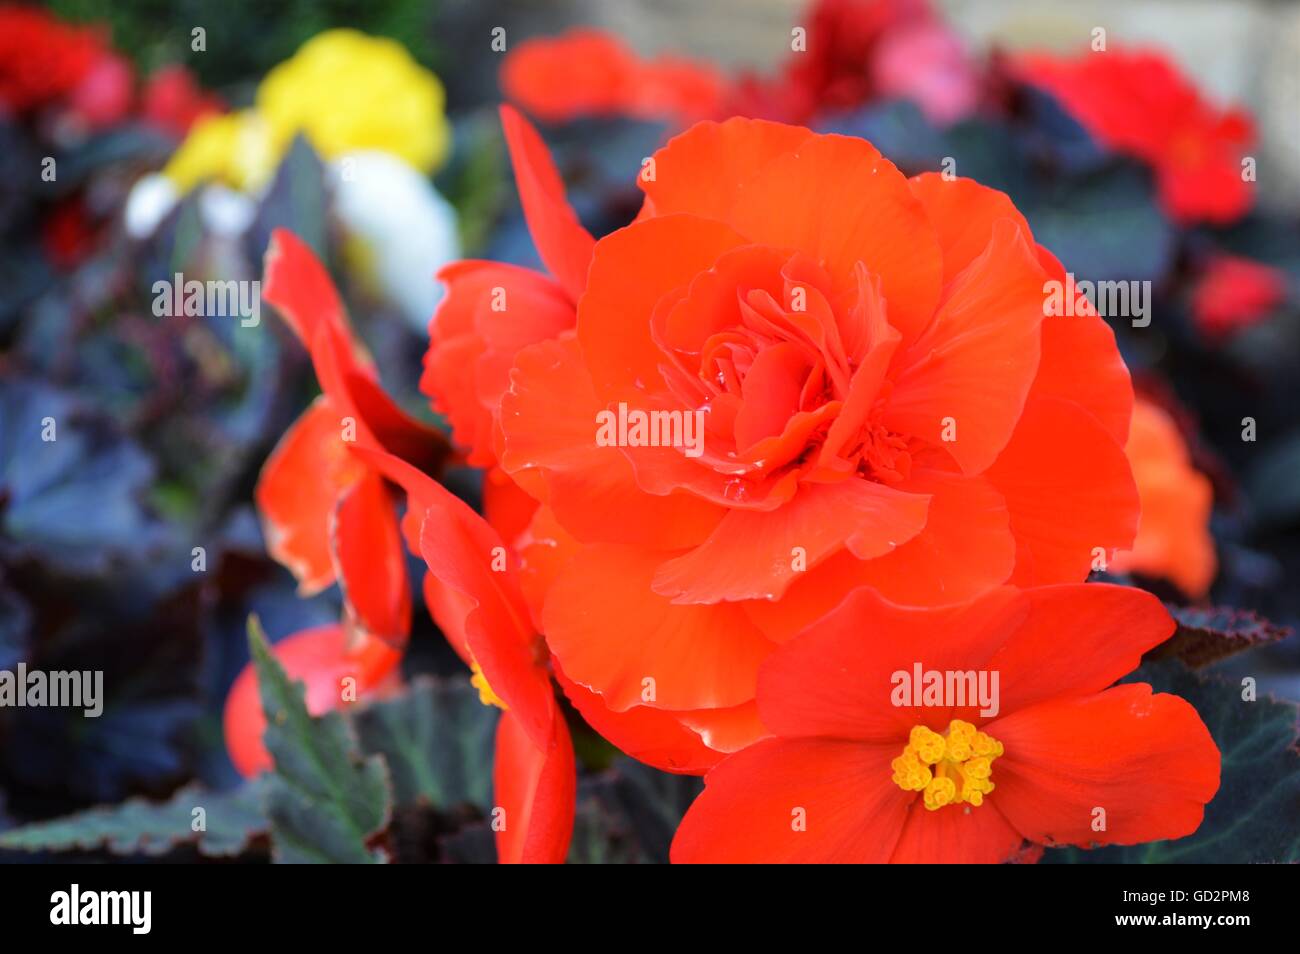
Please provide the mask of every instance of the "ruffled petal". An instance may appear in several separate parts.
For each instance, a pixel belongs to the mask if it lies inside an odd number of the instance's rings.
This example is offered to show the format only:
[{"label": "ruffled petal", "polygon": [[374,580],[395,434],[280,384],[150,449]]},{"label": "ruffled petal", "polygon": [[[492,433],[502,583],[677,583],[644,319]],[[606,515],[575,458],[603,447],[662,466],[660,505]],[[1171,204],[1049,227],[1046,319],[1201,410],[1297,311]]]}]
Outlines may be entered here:
[{"label": "ruffled petal", "polygon": [[723,123],[700,123],[672,140],[655,155],[655,180],[638,179],[651,211],[659,216],[682,212],[724,222],[755,244],[797,249],[822,262],[844,288],[851,288],[854,268],[860,262],[881,279],[891,321],[908,340],[930,320],[940,292],[942,263],[937,242],[922,208],[909,189],[905,178],[864,139],[829,135],[815,136],[806,129],[735,117]]},{"label": "ruffled petal", "polygon": [[967,475],[982,472],[1010,440],[1039,366],[1044,274],[1025,233],[1006,220],[997,222],[986,249],[946,287],[944,300],[932,322],[910,347],[899,351],[892,376],[895,388],[881,420],[893,432],[922,439],[949,452]]},{"label": "ruffled petal", "polygon": [[624,542],[669,549],[693,545],[704,540],[725,514],[721,507],[680,491],[657,497],[642,490],[621,447],[597,445],[597,413],[605,408],[593,391],[577,343],[571,339],[537,344],[520,352],[510,392],[502,399],[501,420],[504,444],[500,459],[503,469],[521,482],[530,470],[541,474],[546,502],[564,528],[578,539],[589,542]]},{"label": "ruffled petal", "polygon": [[925,527],[929,497],[900,491],[866,480],[852,478],[832,484],[804,484],[789,503],[771,512],[732,509],[703,544],[663,564],[654,579],[654,590],[678,603],[713,603],[726,600],[779,599],[793,579],[844,546],[864,560],[890,552],[914,537]]}]

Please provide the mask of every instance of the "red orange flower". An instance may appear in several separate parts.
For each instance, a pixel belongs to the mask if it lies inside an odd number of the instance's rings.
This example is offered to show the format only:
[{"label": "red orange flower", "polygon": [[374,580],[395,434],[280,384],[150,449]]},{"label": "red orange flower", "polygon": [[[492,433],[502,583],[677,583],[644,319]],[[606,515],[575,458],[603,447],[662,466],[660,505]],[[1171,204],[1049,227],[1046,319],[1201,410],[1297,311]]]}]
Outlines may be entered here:
[{"label": "red orange flower", "polygon": [[[631,753],[669,769],[695,771],[764,734],[753,703],[758,667],[777,646],[865,584],[900,604],[959,604],[1006,582],[1025,585],[1083,580],[1097,552],[1130,545],[1136,521],[1136,493],[1123,448],[1133,398],[1109,328],[1092,312],[1044,318],[1046,281],[1064,276],[1006,197],[969,181],[927,176],[908,181],[867,142],[763,121],[699,124],[657,153],[640,178],[646,203],[636,223],[597,242],[578,305],[576,332],[520,350],[500,409],[501,467],[541,505],[529,529],[525,559],[544,554],[532,591],[544,594],[543,627],[565,685],[593,725]],[[693,457],[680,446],[600,446],[599,414],[629,411],[703,417],[703,452]]]},{"label": "red orange flower", "polygon": [[975,74],[959,41],[932,12],[927,0],[814,0],[798,21],[802,35],[778,70],[770,75],[747,73],[728,78],[711,65],[670,55],[644,60],[615,37],[592,29],[577,29],[559,37],[527,40],[508,54],[500,78],[505,95],[544,121],[563,121],[586,115],[622,115],[686,125],[693,121],[738,115],[797,123],[809,123],[816,115],[853,108],[879,96],[899,96],[916,101],[935,122],[950,122],[969,112],[975,104]]},{"label": "red orange flower", "polygon": [[1108,148],[1140,158],[1154,169],[1162,205],[1179,222],[1231,223],[1246,214],[1253,201],[1252,185],[1243,178],[1242,160],[1254,139],[1253,125],[1247,113],[1236,109],[1221,110],[1207,101],[1162,53],[1149,50],[1128,50],[1111,48],[1101,52],[1086,52],[1071,59],[1049,54],[1028,54],[1013,60],[1013,70],[1023,81],[1050,92],[1094,136]]},{"label": "red orange flower", "polygon": [[0,104],[17,113],[27,112],[71,95],[91,74],[104,57],[111,55],[95,30],[63,23],[46,11],[30,7],[6,4],[0,7]]},{"label": "red orange flower", "polygon": [[437,276],[448,289],[429,325],[430,343],[420,388],[433,399],[434,409],[448,416],[455,444],[466,450],[469,464],[490,468],[495,462],[493,415],[509,383],[509,371],[516,353],[524,346],[554,337],[573,326],[577,299],[583,287],[594,241],[568,207],[562,182],[537,132],[510,107],[502,107],[501,116],[524,214],[540,256],[550,274],[488,261],[459,261],[441,270]]},{"label": "red orange flower", "polygon": [[[1097,583],[1022,589],[1002,588],[959,610],[910,610],[884,605],[866,589],[855,592],[838,610],[769,657],[759,672],[758,710],[772,737],[728,758],[706,776],[706,789],[689,810],[673,842],[672,857],[676,862],[1002,862],[1016,854],[1024,842],[1085,847],[1181,837],[1195,830],[1219,783],[1219,752],[1197,713],[1186,701],[1139,683],[1108,687],[1139,664],[1141,654],[1170,636],[1174,624],[1157,599],[1139,590]],[[998,713],[985,716],[978,705],[918,704],[915,696],[897,696],[898,673],[912,674],[918,662],[925,671],[998,673]]]},{"label": "red orange flower", "polygon": [[1252,325],[1267,315],[1285,299],[1287,291],[1286,276],[1278,270],[1248,258],[1220,253],[1207,263],[1192,292],[1192,312],[1197,325],[1208,336],[1218,337]]},{"label": "red orange flower", "polygon": [[263,468],[255,493],[269,553],[293,572],[304,595],[311,595],[338,581],[342,587],[349,625],[401,648],[409,631],[411,600],[395,505],[381,476],[354,455],[357,446],[381,447],[436,473],[448,453],[443,436],[409,418],[383,393],[369,359],[352,339],[343,305],[326,272],[307,247],[291,233],[277,229],[267,251],[264,296],[311,352],[323,392],[282,438]]},{"label": "red orange flower", "polygon": [[549,673],[549,652],[531,621],[519,578],[517,557],[506,547],[498,533],[467,505],[421,471],[382,451],[360,450],[361,455],[407,492],[408,511],[404,526],[413,549],[422,555],[428,567],[424,591],[431,614],[456,652],[470,668],[482,701],[502,708],[495,745],[494,784],[496,807],[504,813],[493,818],[499,860],[503,863],[561,863],[566,856],[573,823],[576,788],[574,755],[567,724],[558,706]]},{"label": "red orange flower", "polygon": [[559,37],[524,41],[508,54],[501,72],[501,86],[508,97],[545,121],[566,121],[582,115],[623,115],[648,119],[669,118],[680,124],[717,115],[726,92],[726,80],[711,67],[685,59],[665,56],[652,60],[644,60],[613,36],[593,29],[576,29]]},{"label": "red orange flower", "polygon": [[[288,430],[264,465],[255,493],[269,553],[298,577],[300,593],[311,595],[338,581],[344,600],[344,623],[297,633],[274,645],[273,652],[291,677],[305,681],[309,711],[316,713],[342,705],[340,678],[353,675],[358,698],[382,683],[399,664],[410,631],[411,595],[395,501],[382,475],[357,454],[359,449],[386,450],[437,472],[448,453],[445,438],[406,416],[382,391],[369,360],[352,337],[343,305],[324,267],[294,234],[277,229],[266,254],[264,298],[277,309],[298,338],[309,347],[323,392]],[[263,717],[251,663],[238,677],[227,700],[224,719],[227,747],[238,770],[249,775],[270,765],[261,740]]]},{"label": "red orange flower", "polygon": [[1141,503],[1141,514],[1133,550],[1117,553],[1111,567],[1118,572],[1134,571],[1171,580],[1191,598],[1204,596],[1215,576],[1217,565],[1213,538],[1208,525],[1213,503],[1213,491],[1210,481],[1192,466],[1188,449],[1175,421],[1157,405],[1141,397],[1135,403],[1132,426],[1126,449],[1137,485]]}]

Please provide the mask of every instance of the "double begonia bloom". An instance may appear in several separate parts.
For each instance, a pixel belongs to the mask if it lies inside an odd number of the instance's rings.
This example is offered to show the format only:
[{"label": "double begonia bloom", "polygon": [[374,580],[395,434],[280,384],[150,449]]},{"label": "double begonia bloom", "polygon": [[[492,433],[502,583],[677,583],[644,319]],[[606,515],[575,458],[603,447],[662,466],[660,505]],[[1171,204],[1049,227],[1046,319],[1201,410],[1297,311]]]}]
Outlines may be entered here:
[{"label": "double begonia bloom", "polygon": [[[905,609],[884,605],[868,589],[855,592],[840,608],[765,660],[759,677],[758,710],[773,736],[729,757],[706,776],[706,787],[687,813],[673,841],[675,862],[998,863],[1017,856],[1024,843],[1087,847],[1181,837],[1195,831],[1219,785],[1220,752],[1191,704],[1141,683],[1111,685],[1138,665],[1142,653],[1168,638],[1175,625],[1157,599],[1141,590],[1105,584],[1069,584],[1021,590],[1003,587],[960,609]],[[997,688],[992,714],[970,695],[919,694],[901,678],[917,672],[974,675]]]},{"label": "double begonia bloom", "polygon": [[[904,606],[953,605],[997,587],[1082,581],[1098,555],[1132,544],[1138,499],[1124,450],[1132,401],[1130,381],[1106,324],[1081,301],[1069,314],[1048,316],[1048,284],[1065,276],[1006,196],[967,180],[925,175],[909,180],[866,141],[763,121],[698,123],[655,154],[637,177],[646,201],[635,223],[596,242],[577,302],[576,330],[519,350],[499,412],[499,466],[539,503],[522,553],[543,558],[533,580],[544,601],[540,619],[562,680],[587,720],[624,750],[664,769],[698,772],[766,733],[754,703],[759,666],[776,648],[863,585]],[[544,261],[583,257],[563,230],[533,226]],[[559,219],[572,214],[554,203],[546,213]]]},{"label": "double begonia bloom", "polygon": [[1117,553],[1110,568],[1120,573],[1133,571],[1173,581],[1187,596],[1198,599],[1206,595],[1218,569],[1214,540],[1209,528],[1214,496],[1211,481],[1193,467],[1190,452],[1175,420],[1166,411],[1146,398],[1136,400],[1127,450],[1141,499],[1141,515],[1133,549]]},{"label": "double begonia bloom", "polygon": [[1139,158],[1154,168],[1162,207],[1180,223],[1208,222],[1225,225],[1244,217],[1253,203],[1253,180],[1244,176],[1243,161],[1256,136],[1250,116],[1240,109],[1221,109],[1203,98],[1192,82],[1163,54],[1152,50],[1131,50],[1112,47],[1103,51],[1089,51],[1070,58],[1051,54],[1026,54],[1012,60],[1012,69],[1018,78],[1051,94],[1092,135],[1110,149]]}]

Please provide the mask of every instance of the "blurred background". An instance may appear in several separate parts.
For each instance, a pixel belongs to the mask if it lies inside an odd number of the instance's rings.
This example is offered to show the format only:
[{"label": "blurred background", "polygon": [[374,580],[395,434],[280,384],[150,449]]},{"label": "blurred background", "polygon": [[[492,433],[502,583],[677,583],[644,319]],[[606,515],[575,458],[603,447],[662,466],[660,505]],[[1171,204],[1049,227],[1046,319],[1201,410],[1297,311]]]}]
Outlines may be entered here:
[{"label": "blurred background", "polygon": [[[503,65],[528,41],[595,27],[622,45],[620,78],[670,56],[722,84],[716,113],[749,112],[868,138],[908,174],[944,167],[1009,192],[1044,243],[1081,279],[1150,281],[1156,298],[1150,327],[1112,322],[1148,412],[1130,453],[1151,512],[1146,549],[1109,573],[1160,594],[1183,624],[1174,654],[1217,677],[1258,677],[1261,694],[1300,700],[1300,647],[1290,631],[1300,617],[1300,375],[1300,4],[1275,0],[1108,0],[1104,2],[693,0],[482,1],[478,0],[139,0],[0,7],[0,669],[103,669],[106,700],[100,719],[56,708],[0,708],[0,861],[125,857],[268,860],[270,823],[225,753],[221,706],[248,657],[245,623],[255,613],[272,640],[340,619],[338,588],[301,599],[291,573],[269,558],[253,495],[263,462],[318,390],[307,356],[268,305],[259,322],[158,316],[154,284],[175,276],[256,281],[271,229],[290,227],[327,262],[391,396],[414,417],[446,429],[418,387],[441,266],[464,255],[535,265],[495,112],[507,97],[538,119],[585,225],[601,236],[636,214],[635,170],[701,103],[668,93],[594,105],[584,93],[612,74],[556,73],[550,85],[503,89]],[[488,861],[492,709],[481,707],[458,662],[419,606],[398,696],[355,717],[362,748],[401,763],[388,846],[399,861]],[[573,860],[664,861],[674,825],[699,783],[646,770],[579,731],[583,779]],[[1086,52],[1097,27],[1117,46],[1158,49],[1181,80],[1146,72],[1119,101],[1139,101],[1169,142],[1117,143],[1102,96],[1079,104],[1019,59],[1027,50],[1067,59]],[[1200,151],[1249,154],[1259,173],[1240,208],[1207,212],[1171,205],[1166,191],[1185,132]],[[185,828],[196,791],[226,820],[224,841]],[[834,39],[809,70],[791,49],[792,29]],[[396,44],[337,38],[309,55],[304,44],[343,26]],[[462,466],[447,480],[478,506],[482,475]],[[1300,794],[1300,771],[1275,759],[1276,786]],[[1280,754],[1290,709],[1267,714]],[[1239,106],[1254,132],[1243,139],[1222,113]],[[57,423],[57,452],[41,436],[46,418]]]}]

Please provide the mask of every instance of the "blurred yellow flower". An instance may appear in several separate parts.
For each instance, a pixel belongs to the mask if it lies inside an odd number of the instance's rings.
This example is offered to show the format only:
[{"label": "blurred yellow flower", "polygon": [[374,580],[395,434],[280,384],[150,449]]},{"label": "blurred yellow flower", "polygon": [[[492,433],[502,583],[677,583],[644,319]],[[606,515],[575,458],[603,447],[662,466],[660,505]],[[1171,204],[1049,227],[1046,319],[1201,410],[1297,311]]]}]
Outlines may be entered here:
[{"label": "blurred yellow flower", "polygon": [[301,132],[327,161],[358,150],[378,150],[398,157],[425,174],[443,163],[450,145],[450,128],[444,112],[444,89],[435,75],[419,65],[399,42],[367,35],[353,29],[333,29],[314,36],[289,59],[271,70],[257,89],[254,108],[198,122],[162,172],[183,192],[203,181],[215,181],[247,192],[266,183],[294,136]]},{"label": "blurred yellow flower", "polygon": [[269,124],[274,142],[282,151],[300,130],[322,156],[330,160],[350,151],[372,149],[395,155],[422,172],[429,173],[445,159],[451,134],[444,112],[444,90],[436,76],[419,65],[398,41],[370,36],[351,29],[333,29],[317,35],[302,46],[292,58],[272,69],[256,93],[256,108]]},{"label": "blurred yellow flower", "polygon": [[183,192],[204,181],[215,181],[242,191],[261,185],[270,177],[278,159],[267,124],[252,110],[208,117],[196,123],[162,172]]}]

